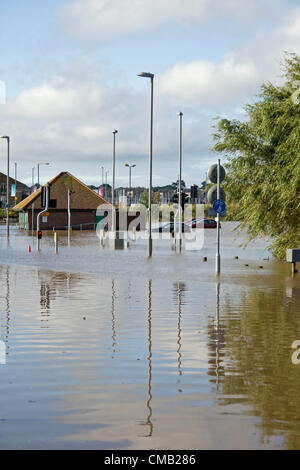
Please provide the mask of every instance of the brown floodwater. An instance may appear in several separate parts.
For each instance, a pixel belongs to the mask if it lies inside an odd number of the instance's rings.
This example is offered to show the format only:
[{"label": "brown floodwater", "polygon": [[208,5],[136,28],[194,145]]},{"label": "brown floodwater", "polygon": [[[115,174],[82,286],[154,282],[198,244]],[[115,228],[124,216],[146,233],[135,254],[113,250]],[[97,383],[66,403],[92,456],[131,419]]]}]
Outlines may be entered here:
[{"label": "brown floodwater", "polygon": [[[62,236],[58,255],[54,253],[52,236],[44,237],[40,254],[35,249],[35,241],[29,235],[12,228],[9,247],[5,239],[5,227],[0,230],[0,339],[6,345],[6,364],[0,365],[0,449],[300,449],[300,366],[292,362],[292,343],[300,338],[300,274],[292,278],[289,264],[272,261],[265,239],[253,242],[244,250],[240,246],[246,239],[244,234],[237,237],[232,231],[234,225],[223,223],[221,232],[222,250],[222,273],[218,279],[215,275],[215,230],[205,231],[205,247],[177,254],[171,249],[172,241],[155,239],[152,260],[147,260],[147,240],[136,240],[127,250],[114,252],[100,246],[95,233],[73,233],[71,248],[66,247],[66,237]],[[29,243],[33,252],[27,252]],[[206,255],[208,262],[201,262]]]}]

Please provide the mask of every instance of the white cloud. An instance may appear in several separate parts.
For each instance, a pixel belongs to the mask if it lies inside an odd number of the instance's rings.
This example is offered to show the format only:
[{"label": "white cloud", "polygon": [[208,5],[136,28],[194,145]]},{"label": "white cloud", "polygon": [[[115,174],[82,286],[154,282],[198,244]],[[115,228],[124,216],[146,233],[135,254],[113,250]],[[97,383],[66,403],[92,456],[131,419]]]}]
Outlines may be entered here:
[{"label": "white cloud", "polygon": [[[51,161],[51,167],[43,167],[43,175],[49,177],[63,170],[68,170],[84,180],[94,184],[101,179],[100,164],[111,169],[112,130],[116,128],[120,131],[117,137],[117,184],[127,184],[127,172],[122,165],[127,161],[137,164],[134,174],[136,184],[147,184],[149,128],[149,83],[140,80],[138,85],[143,87],[143,91],[138,93],[133,86],[128,84],[122,74],[104,62],[88,59],[88,54],[85,60],[75,60],[64,65],[52,64],[40,84],[23,90],[11,101],[1,107],[0,126],[3,133],[12,137],[11,155],[13,161],[18,161],[22,179],[28,176],[27,183],[31,181],[31,167],[39,161]],[[255,39],[237,47],[217,61],[197,60],[175,64],[155,78],[154,127],[154,184],[176,179],[178,151],[178,118],[175,113],[181,110],[184,114],[184,178],[189,182],[198,182],[194,179],[202,180],[208,165],[213,119],[216,114],[225,114],[230,118],[259,91],[259,86],[263,81],[279,79],[283,50],[300,52],[300,36],[297,26],[300,22],[300,7],[289,12],[274,31],[257,35]],[[2,160],[0,172],[6,170]],[[29,168],[25,177],[22,168]]]},{"label": "white cloud", "polygon": [[165,72],[159,80],[159,85],[160,93],[190,104],[197,104],[206,110],[222,112],[225,109],[232,109],[241,103],[251,95],[260,84],[259,80],[260,76],[254,61],[248,58],[238,58],[233,54],[228,54],[218,63],[200,60],[187,63],[178,63]]},{"label": "white cloud", "polygon": [[60,10],[59,16],[67,31],[72,37],[90,39],[104,40],[152,30],[170,23],[180,24],[184,26],[199,26],[211,21],[226,20],[238,23],[250,24],[253,19],[257,23],[262,19],[272,15],[265,5],[269,1],[247,0],[199,0],[161,0],[75,0],[63,6]]}]

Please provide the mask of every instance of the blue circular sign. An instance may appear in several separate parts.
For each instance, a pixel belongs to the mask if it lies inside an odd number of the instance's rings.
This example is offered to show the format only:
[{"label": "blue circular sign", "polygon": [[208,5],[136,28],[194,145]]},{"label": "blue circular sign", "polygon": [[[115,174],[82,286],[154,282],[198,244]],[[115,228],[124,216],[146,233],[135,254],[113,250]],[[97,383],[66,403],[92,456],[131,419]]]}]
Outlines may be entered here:
[{"label": "blue circular sign", "polygon": [[223,213],[225,211],[226,207],[225,201],[221,199],[217,199],[213,204],[213,208],[216,213]]}]

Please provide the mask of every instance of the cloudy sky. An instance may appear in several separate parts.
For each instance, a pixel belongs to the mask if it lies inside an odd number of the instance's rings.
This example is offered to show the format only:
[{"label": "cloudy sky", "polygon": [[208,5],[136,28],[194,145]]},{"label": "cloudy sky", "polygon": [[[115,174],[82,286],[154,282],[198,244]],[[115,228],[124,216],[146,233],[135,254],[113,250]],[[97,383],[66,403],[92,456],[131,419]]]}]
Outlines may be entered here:
[{"label": "cloudy sky", "polygon": [[[11,163],[18,162],[18,178],[31,185],[32,167],[36,167],[37,163],[50,162],[49,166],[40,167],[41,184],[61,171],[69,171],[89,184],[101,184],[101,165],[108,171],[109,183],[111,174],[112,130],[118,129],[116,152],[116,185],[127,185],[128,172],[123,163],[133,163],[137,165],[133,172],[133,185],[148,185],[149,118],[150,108],[149,80],[138,78],[137,74],[142,71],[154,72],[154,122],[153,185],[166,184],[177,179],[178,170],[178,111],[183,111],[183,176],[188,185],[202,181],[208,168],[218,157],[211,152],[213,126],[216,116],[243,118],[243,106],[255,98],[261,84],[269,80],[279,83],[281,79],[281,66],[285,51],[300,53],[300,0],[42,0],[2,0],[0,24],[0,79],[6,88],[6,102],[0,105],[0,134],[11,136]],[[6,172],[5,155],[5,140],[0,142],[0,171]]]}]

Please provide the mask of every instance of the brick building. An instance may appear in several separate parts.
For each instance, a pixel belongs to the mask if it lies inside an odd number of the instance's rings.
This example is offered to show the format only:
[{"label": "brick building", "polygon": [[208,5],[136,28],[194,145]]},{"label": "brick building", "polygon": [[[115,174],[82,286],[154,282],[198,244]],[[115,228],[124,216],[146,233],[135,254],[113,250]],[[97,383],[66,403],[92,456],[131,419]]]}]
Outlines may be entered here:
[{"label": "brick building", "polygon": [[[21,182],[11,177],[9,179],[9,204],[12,208],[16,203],[16,201],[20,201],[25,198],[30,194],[30,188]],[[7,175],[0,172],[0,208],[5,208],[6,206],[7,179]],[[15,195],[11,195],[13,187],[16,182],[16,191]]]},{"label": "brick building", "polygon": [[[91,189],[68,172],[61,172],[49,182],[49,202],[48,215],[40,218],[40,226],[41,230],[52,230],[53,228],[64,230],[68,224],[68,190],[71,190],[71,201],[70,205],[71,211],[71,224],[74,229],[93,229],[98,220],[96,220],[96,210],[102,204],[109,204],[105,200]],[[37,218],[37,214],[43,210],[42,205],[42,188],[40,188],[16,205],[13,209],[19,212],[19,227],[25,229],[36,229]],[[33,228],[32,225],[32,214],[33,216]]]}]

